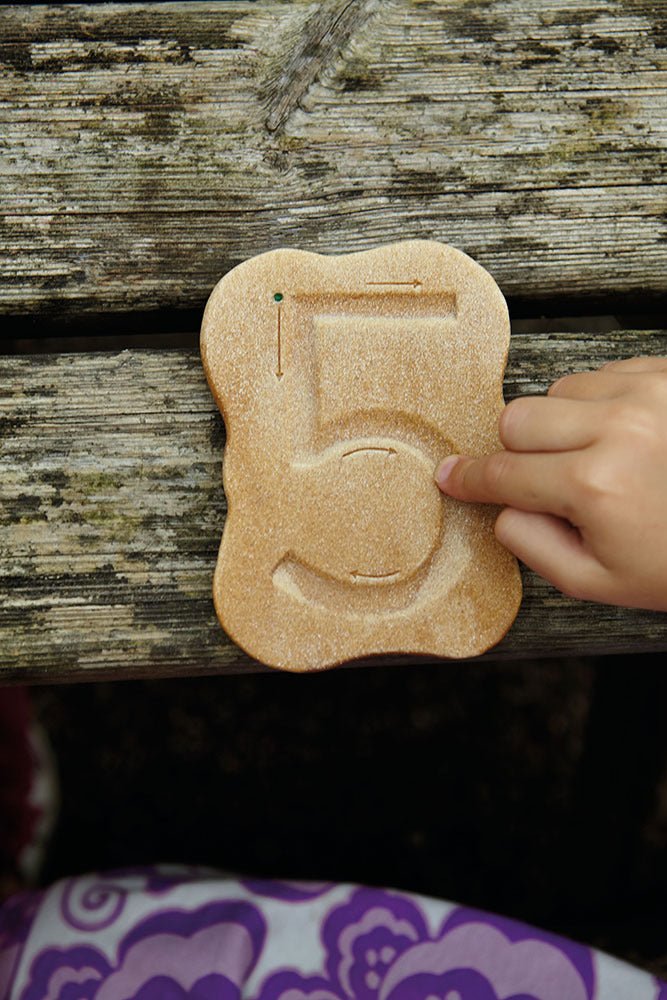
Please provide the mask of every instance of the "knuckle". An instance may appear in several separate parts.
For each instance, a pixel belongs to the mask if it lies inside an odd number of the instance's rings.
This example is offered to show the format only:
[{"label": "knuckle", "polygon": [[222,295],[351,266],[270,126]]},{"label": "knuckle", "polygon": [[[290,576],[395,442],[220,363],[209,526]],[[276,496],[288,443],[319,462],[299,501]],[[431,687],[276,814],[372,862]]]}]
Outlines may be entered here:
[{"label": "knuckle", "polygon": [[482,485],[486,493],[495,497],[502,493],[502,487],[509,473],[511,460],[509,455],[506,451],[502,451],[489,456],[486,460],[482,468]]},{"label": "knuckle", "polygon": [[[651,445],[659,436],[659,426],[651,409],[635,398],[611,402],[607,411],[605,426],[608,435],[612,437],[615,443],[634,450],[639,446]],[[667,392],[664,400],[667,404]],[[667,379],[664,387],[667,389]]]},{"label": "knuckle", "polygon": [[592,492],[595,479],[592,470],[592,463],[591,459],[576,458],[571,462],[570,473],[570,481],[574,489],[576,495],[586,497]]},{"label": "knuckle", "polygon": [[614,494],[617,477],[614,470],[613,462],[605,455],[588,457],[574,462],[571,472],[571,478],[576,499],[576,506],[580,509],[584,507],[588,510],[598,511],[607,504]]},{"label": "knuckle", "polygon": [[607,436],[611,436],[615,439],[624,437],[633,420],[635,412],[638,408],[626,399],[616,399],[610,401],[607,405],[604,414],[604,426]]},{"label": "knuckle", "polygon": [[632,439],[638,438],[642,439],[653,436],[656,430],[656,424],[653,416],[646,407],[635,404],[630,404],[625,409],[623,416],[623,433]]}]

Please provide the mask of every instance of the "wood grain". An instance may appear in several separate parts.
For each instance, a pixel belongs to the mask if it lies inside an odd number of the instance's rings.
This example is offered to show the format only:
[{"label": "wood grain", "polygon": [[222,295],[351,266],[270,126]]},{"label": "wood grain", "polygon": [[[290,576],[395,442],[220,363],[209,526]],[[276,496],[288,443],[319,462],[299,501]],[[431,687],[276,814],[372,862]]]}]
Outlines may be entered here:
[{"label": "wood grain", "polygon": [[44,319],[113,311],[200,308],[220,273],[262,250],[289,245],[326,253],[353,251],[408,237],[436,238],[463,248],[493,273],[506,294],[523,298],[605,296],[616,301],[661,295],[667,288],[665,167],[667,146],[667,37],[661,4],[646,0],[387,0],[236,0],[224,3],[3,6],[0,10],[0,168],[2,179],[0,313]]},{"label": "wood grain", "polygon": [[[0,358],[0,680],[68,680],[239,671],[257,667],[227,639],[214,616],[211,593],[212,577],[226,512],[220,472],[225,429],[207,388],[197,351],[124,351],[114,354],[64,354]],[[577,653],[667,650],[667,614],[613,608],[566,598],[530,572],[524,572],[525,597],[519,617],[505,639],[491,654],[496,657],[539,656]],[[505,397],[542,392],[557,376],[635,354],[667,354],[667,332],[620,331],[608,334],[526,334],[513,336],[505,384]]]}]

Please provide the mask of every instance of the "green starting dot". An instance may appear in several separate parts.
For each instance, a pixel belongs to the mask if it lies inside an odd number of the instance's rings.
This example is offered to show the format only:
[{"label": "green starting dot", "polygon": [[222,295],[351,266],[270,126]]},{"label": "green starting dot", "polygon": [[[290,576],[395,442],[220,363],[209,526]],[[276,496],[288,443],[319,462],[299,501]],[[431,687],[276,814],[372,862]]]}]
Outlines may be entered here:
[{"label": "green starting dot", "polygon": [[274,300],[277,302],[281,302],[283,299],[283,294],[277,291],[274,295]]}]

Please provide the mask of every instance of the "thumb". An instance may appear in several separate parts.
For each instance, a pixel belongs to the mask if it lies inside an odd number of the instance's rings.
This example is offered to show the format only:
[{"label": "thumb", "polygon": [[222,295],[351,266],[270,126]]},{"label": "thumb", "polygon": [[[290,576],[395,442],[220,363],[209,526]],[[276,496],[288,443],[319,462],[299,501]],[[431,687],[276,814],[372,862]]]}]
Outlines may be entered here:
[{"label": "thumb", "polygon": [[495,533],[498,541],[529,567],[568,596],[584,600],[604,601],[608,585],[606,570],[586,547],[578,530],[565,520],[550,514],[535,512],[528,512],[507,507],[500,513],[495,524]]}]

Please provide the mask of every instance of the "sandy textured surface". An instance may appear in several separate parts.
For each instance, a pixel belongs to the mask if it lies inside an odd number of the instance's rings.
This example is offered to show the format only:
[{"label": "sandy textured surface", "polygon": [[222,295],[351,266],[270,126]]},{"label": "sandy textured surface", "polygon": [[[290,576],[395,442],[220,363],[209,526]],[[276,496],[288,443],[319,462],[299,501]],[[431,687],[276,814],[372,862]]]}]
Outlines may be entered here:
[{"label": "sandy textured surface", "polygon": [[481,454],[498,448],[497,421],[503,405],[502,382],[509,341],[509,323],[504,298],[490,275],[460,251],[436,242],[413,240],[333,258],[293,249],[274,250],[243,262],[219,281],[207,305],[200,339],[206,376],[228,427],[223,477],[229,508],[213,585],[216,610],[226,632],[251,655],[269,665],[294,670],[315,670],[372,653],[401,652],[463,657],[480,654],[503,637],[519,609],[521,587],[517,561],[497,543],[492,530],[496,509],[462,504],[441,495],[432,479],[435,464],[449,453]]}]

